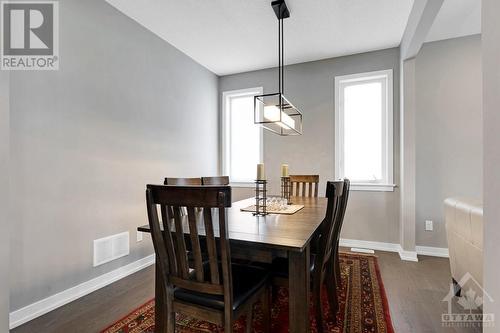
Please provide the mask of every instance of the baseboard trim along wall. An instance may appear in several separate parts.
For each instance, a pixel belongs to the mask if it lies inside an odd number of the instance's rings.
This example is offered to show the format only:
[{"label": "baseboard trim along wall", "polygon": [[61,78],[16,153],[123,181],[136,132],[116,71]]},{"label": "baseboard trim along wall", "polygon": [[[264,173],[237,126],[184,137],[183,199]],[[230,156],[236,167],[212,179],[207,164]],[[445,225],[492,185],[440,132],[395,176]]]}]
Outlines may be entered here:
[{"label": "baseboard trim along wall", "polygon": [[423,246],[416,246],[416,250],[417,254],[421,255],[432,256],[438,257],[449,258],[449,252],[448,248],[431,247]]},{"label": "baseboard trim along wall", "polygon": [[401,259],[407,261],[418,261],[417,255],[422,255],[440,257],[449,258],[449,252],[447,248],[443,248],[422,246],[416,246],[416,251],[404,251],[400,244],[395,243],[391,243],[371,241],[360,240],[346,239],[340,239],[340,245],[345,247],[349,247],[369,249],[381,251],[394,252],[399,254]]},{"label": "baseboard trim along wall", "polygon": [[155,263],[155,255],[153,254],[146,257],[119,268],[73,287],[14,311],[10,313],[9,323],[10,330],[27,322],[45,314],[55,309],[71,302],[132,274],[141,270]]},{"label": "baseboard trim along wall", "polygon": [[340,246],[349,247],[369,249],[381,251],[394,252],[399,252],[400,244],[371,241],[359,240],[350,239],[346,239],[340,238]]},{"label": "baseboard trim along wall", "polygon": [[403,249],[400,245],[400,248],[398,252],[401,260],[407,261],[418,262],[418,258],[417,253],[416,251],[409,251],[403,250]]}]

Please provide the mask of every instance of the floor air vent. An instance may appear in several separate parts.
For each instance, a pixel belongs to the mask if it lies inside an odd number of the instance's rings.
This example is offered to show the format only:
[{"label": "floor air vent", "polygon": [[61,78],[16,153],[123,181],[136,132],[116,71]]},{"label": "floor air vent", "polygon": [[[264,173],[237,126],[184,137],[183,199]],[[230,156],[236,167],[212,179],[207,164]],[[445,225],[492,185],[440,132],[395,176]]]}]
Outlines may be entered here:
[{"label": "floor air vent", "polygon": [[128,255],[130,250],[129,245],[129,232],[122,233],[106,237],[100,239],[94,240],[94,251],[93,266],[95,267],[111,261]]}]

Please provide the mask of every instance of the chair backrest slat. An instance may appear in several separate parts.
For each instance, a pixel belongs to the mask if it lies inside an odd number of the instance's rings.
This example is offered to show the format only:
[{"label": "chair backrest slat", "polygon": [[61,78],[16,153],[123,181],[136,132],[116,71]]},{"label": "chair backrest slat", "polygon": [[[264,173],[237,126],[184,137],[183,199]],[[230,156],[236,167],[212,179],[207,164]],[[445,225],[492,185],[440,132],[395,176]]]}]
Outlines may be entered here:
[{"label": "chair backrest slat", "polygon": [[175,226],[176,241],[175,243],[177,246],[176,256],[179,274],[183,279],[187,279],[189,272],[189,264],[187,256],[187,249],[184,236],[184,232],[183,228],[182,221],[181,211],[179,206],[172,206],[174,218]]},{"label": "chair backrest slat", "polygon": [[290,191],[293,196],[314,197],[318,197],[319,175],[290,175],[290,187],[291,191]]},{"label": "chair backrest slat", "polygon": [[[168,259],[172,264],[170,267],[170,272],[175,275],[179,274],[178,273],[178,266],[175,254],[175,243],[172,237],[172,232],[163,232],[163,234],[165,245],[167,251]],[[170,208],[163,204],[160,205],[162,222],[163,226],[163,230],[173,230],[172,226],[173,214],[171,219],[168,211],[171,211]]]},{"label": "chair backrest slat", "polygon": [[[180,287],[198,292],[219,295],[224,295],[225,307],[232,308],[232,291],[231,258],[229,244],[229,236],[226,218],[226,208],[231,206],[231,188],[227,186],[179,186],[147,185],[146,193],[149,222],[155,251],[161,271],[166,276],[164,288]],[[160,221],[158,217],[157,205],[168,207],[172,207],[172,218],[164,218],[164,231],[161,230]],[[194,259],[194,267],[190,271],[187,253],[187,246],[188,242]],[[202,253],[208,253],[209,259],[209,265],[204,265]],[[217,209],[218,221],[213,220],[212,213],[213,208]],[[181,207],[186,207],[187,215],[181,215]],[[214,221],[219,231],[219,235],[216,239]],[[201,207],[203,211],[197,211],[197,207]],[[203,236],[205,241],[200,241]]]},{"label": "chair backrest slat", "polygon": [[229,185],[229,177],[227,176],[216,176],[214,177],[202,177],[202,184],[205,185]]},{"label": "chair backrest slat", "polygon": [[211,210],[205,209],[203,213],[204,213],[204,219],[206,239],[207,249],[208,256],[210,269],[211,279],[211,284],[219,284],[220,282],[219,276],[218,259],[213,226]]},{"label": "chair backrest slat", "polygon": [[[156,204],[151,204],[149,199],[150,195],[147,190],[146,194],[147,200],[147,210],[149,222],[151,230],[151,234],[153,239],[163,239],[163,233],[161,229],[160,222],[158,217],[157,206]],[[171,274],[175,274],[171,268],[169,257],[167,253],[167,246],[155,246],[155,251],[157,255],[157,261],[159,261],[160,274],[167,276]],[[164,244],[165,240],[158,242]]]},{"label": "chair backrest slat", "polygon": [[189,227],[189,232],[191,243],[191,248],[193,252],[194,259],[194,263],[196,278],[199,282],[204,282],[204,275],[202,253],[199,238],[197,226],[197,221],[195,213],[195,210],[192,206],[187,208]]}]

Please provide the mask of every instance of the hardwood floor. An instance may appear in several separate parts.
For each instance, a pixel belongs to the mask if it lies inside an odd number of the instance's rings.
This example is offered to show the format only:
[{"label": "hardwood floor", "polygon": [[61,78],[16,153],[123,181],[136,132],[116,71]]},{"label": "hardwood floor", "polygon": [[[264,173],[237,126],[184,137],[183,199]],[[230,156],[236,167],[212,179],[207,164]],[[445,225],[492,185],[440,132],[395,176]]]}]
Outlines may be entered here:
[{"label": "hardwood floor", "polygon": [[[418,263],[401,261],[397,253],[377,252],[382,277],[388,297],[394,328],[397,333],[416,332],[420,333],[435,332],[463,333],[468,332],[481,332],[481,329],[461,328],[442,328],[441,323],[441,314],[446,312],[447,306],[446,302],[441,302],[449,290],[450,272],[448,259],[420,256]],[[69,332],[76,333],[98,332],[110,324],[126,315],[131,311],[154,297],[154,268],[152,266],[49,313],[11,331],[13,333],[65,333]]]},{"label": "hardwood floor", "polygon": [[446,328],[441,326],[441,315],[447,312],[447,303],[442,301],[450,289],[451,275],[448,259],[424,256],[419,256],[419,262],[401,261],[397,253],[377,252],[382,278],[386,291],[389,303],[392,320],[396,332],[417,332],[421,333],[436,332],[463,333],[468,332],[481,332],[480,328]]}]

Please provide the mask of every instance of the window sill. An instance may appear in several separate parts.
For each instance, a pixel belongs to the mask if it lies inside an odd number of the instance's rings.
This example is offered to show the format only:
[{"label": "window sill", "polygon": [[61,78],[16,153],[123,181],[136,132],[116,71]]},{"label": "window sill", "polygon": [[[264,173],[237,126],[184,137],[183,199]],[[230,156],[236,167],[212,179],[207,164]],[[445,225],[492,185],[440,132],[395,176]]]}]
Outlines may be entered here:
[{"label": "window sill", "polygon": [[350,188],[350,190],[357,191],[366,191],[385,192],[393,192],[396,185],[394,184],[386,184],[366,183],[351,183]]}]

